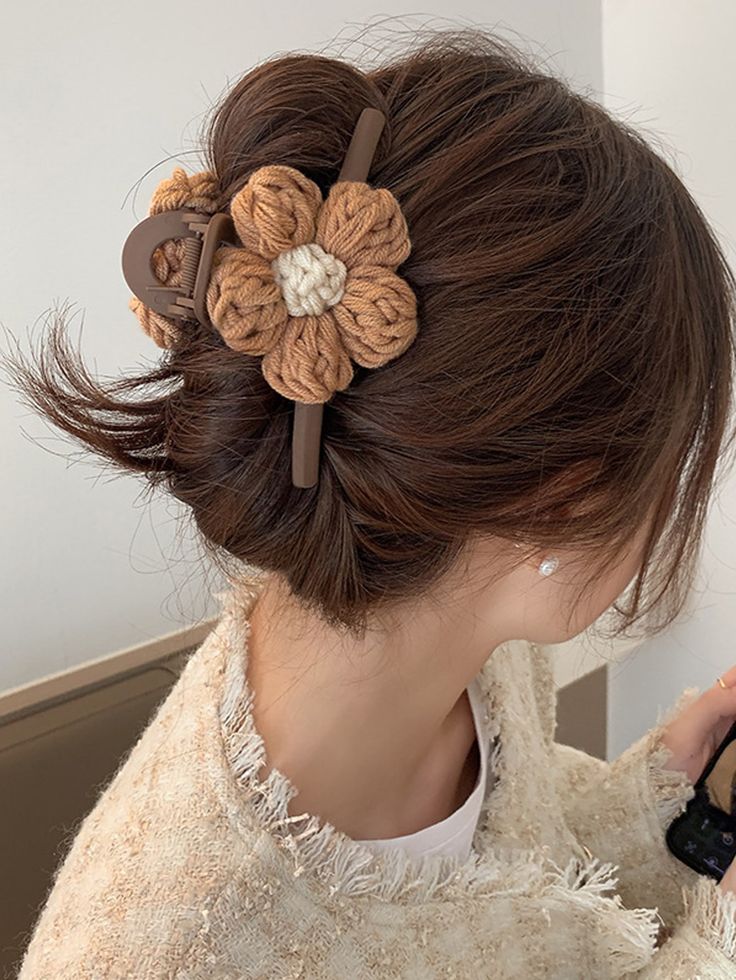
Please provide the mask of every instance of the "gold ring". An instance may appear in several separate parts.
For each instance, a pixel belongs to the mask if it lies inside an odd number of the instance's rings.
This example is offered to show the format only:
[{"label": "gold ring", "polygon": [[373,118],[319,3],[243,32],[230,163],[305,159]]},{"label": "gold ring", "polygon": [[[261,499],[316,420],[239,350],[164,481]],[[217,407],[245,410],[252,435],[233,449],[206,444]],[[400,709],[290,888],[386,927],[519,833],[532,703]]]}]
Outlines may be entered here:
[{"label": "gold ring", "polygon": [[720,675],[717,679],[717,681],[723,689],[728,689],[728,687],[723,681]]}]

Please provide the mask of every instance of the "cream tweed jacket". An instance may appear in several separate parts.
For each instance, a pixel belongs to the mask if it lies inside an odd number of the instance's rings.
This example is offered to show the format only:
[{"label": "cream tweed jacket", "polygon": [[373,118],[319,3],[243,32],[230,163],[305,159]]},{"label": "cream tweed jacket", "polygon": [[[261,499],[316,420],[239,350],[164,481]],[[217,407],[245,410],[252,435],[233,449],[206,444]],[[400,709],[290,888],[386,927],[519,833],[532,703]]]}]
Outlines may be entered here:
[{"label": "cream tweed jacket", "polygon": [[686,775],[662,769],[668,751],[660,741],[662,725],[698,691],[688,688],[658,724],[611,764],[554,741],[555,696],[549,652],[525,641],[508,641],[492,653],[481,671],[487,736],[498,738],[491,763],[498,779],[487,793],[469,859],[434,854],[418,860],[399,851],[377,855],[312,814],[289,818],[286,805],[296,789],[278,769],[258,781],[265,746],[252,721],[252,695],[246,680],[250,610],[263,580],[257,573],[217,595],[221,609],[216,625],[188,662],[148,726],[71,839],[24,956],[18,980],[154,980],[398,980],[511,978],[684,980],[736,978],[736,899],[676,860],[664,845],[664,829],[695,792]]}]

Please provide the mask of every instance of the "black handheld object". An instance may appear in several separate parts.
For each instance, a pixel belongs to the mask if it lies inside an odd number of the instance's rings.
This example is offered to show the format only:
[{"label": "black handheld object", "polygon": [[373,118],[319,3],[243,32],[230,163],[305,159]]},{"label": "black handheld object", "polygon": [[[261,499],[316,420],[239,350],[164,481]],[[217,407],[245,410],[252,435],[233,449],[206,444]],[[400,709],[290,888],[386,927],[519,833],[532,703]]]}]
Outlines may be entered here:
[{"label": "black handheld object", "polygon": [[734,723],[695,784],[695,794],[683,812],[673,820],[666,832],[666,843],[673,855],[698,873],[712,877],[720,881],[731,862],[736,856],[736,723]]}]

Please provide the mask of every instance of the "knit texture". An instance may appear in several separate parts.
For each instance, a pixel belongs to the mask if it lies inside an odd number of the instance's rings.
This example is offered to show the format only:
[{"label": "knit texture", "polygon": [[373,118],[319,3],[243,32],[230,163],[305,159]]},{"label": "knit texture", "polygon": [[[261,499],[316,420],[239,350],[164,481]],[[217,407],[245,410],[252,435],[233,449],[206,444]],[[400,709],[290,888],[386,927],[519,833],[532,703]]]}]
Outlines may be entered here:
[{"label": "knit texture", "polygon": [[[285,397],[305,403],[325,403],[337,391],[347,388],[353,377],[352,361],[368,369],[383,366],[406,351],[417,335],[417,305],[413,290],[395,270],[410,255],[411,245],[407,225],[397,200],[387,188],[373,188],[361,181],[337,181],[323,201],[319,186],[295,168],[270,164],[256,169],[230,202],[229,211],[241,246],[221,245],[214,254],[206,296],[207,315],[229,347],[244,354],[262,357],[261,370],[269,385]],[[188,207],[213,214],[218,206],[217,180],[209,170],[189,176],[179,167],[170,178],[160,183],[153,196],[148,215]],[[147,333],[159,347],[170,348],[185,344],[190,326],[159,314],[134,295],[128,304]],[[166,241],[152,253],[152,268],[157,279],[168,287],[181,287],[185,241]]]},{"label": "knit texture", "polygon": [[253,721],[253,693],[246,684],[250,611],[263,580],[256,576],[218,595],[223,608],[215,628],[189,660],[181,676],[75,835],[37,922],[18,980],[97,980],[115,978],[186,980],[358,980],[515,978],[692,980],[736,977],[736,899],[676,860],[664,845],[664,827],[695,792],[686,775],[663,770],[668,751],[661,741],[662,720],[611,765],[554,742],[555,694],[549,652],[533,644],[512,640],[494,650],[479,675],[485,706],[485,737],[498,739],[491,763],[497,778],[486,795],[469,860],[435,853],[414,859],[402,851],[375,853],[314,815],[288,816],[287,803],[297,790],[278,769],[258,780],[266,749]]}]

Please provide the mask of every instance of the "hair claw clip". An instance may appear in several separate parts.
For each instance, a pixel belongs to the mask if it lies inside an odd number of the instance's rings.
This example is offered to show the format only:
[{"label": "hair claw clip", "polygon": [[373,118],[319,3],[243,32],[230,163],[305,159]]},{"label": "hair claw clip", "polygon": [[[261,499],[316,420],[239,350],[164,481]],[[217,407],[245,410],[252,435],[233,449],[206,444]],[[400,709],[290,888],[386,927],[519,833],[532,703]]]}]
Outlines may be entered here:
[{"label": "hair claw clip", "polygon": [[[131,291],[150,308],[166,317],[189,320],[195,319],[206,326],[212,328],[206,308],[206,294],[214,253],[221,242],[237,244],[238,240],[231,216],[224,212],[217,212],[210,216],[190,209],[179,209],[150,216],[139,223],[129,234],[122,251],[122,268],[124,277]],[[164,242],[173,239],[184,239],[184,253],[181,269],[182,285],[177,287],[165,286],[155,277],[152,267],[152,253]]]},{"label": "hair claw clip", "polygon": [[[295,487],[308,488],[317,484],[318,479],[324,404],[295,402],[292,441],[292,482]],[[385,122],[385,117],[380,110],[370,107],[363,109],[358,119],[339,174],[337,181],[365,181]]]},{"label": "hair claw clip", "polygon": [[[167,318],[194,319],[213,330],[206,306],[206,295],[214,253],[220,243],[240,244],[230,213],[216,212],[212,215],[185,208],[152,215],[140,222],[129,234],[122,252],[123,274],[130,290],[148,307]],[[304,403],[297,401],[294,408],[292,435],[292,482],[295,487],[306,488],[316,485],[318,478],[324,404],[320,403]],[[361,112],[354,129],[337,181],[365,182],[386,119],[380,110],[368,106]],[[152,267],[152,252],[164,242],[173,239],[184,239],[184,252],[181,268],[181,287],[164,286],[155,276]]]}]

